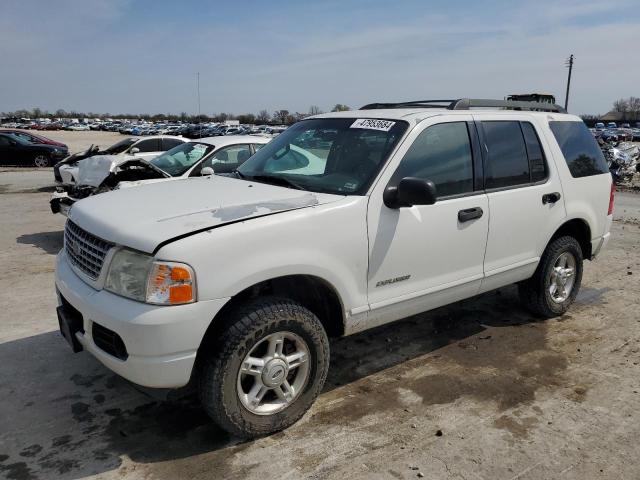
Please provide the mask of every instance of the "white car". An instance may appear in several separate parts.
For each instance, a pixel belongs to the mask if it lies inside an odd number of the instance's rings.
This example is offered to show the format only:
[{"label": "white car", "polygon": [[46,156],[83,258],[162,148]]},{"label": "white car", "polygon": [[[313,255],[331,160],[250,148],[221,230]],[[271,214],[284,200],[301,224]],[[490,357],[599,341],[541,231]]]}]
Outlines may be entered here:
[{"label": "white car", "polygon": [[[237,435],[252,437],[281,430],[301,418],[322,390],[329,367],[329,337],[349,335],[517,282],[524,307],[545,318],[564,314],[575,299],[581,284],[584,260],[594,259],[609,241],[615,190],[603,154],[581,119],[552,104],[464,99],[444,103],[433,101],[369,105],[360,110],[319,115],[294,124],[240,166],[233,178],[218,175],[144,186],[93,196],[73,206],[66,224],[64,249],[57,256],[55,282],[59,300],[58,315],[62,333],[75,351],[87,350],[108,368],[135,383],[149,387],[176,388],[191,382],[198,386],[203,407],[220,426]],[[323,169],[310,164],[321,158]]]},{"label": "white car", "polygon": [[89,131],[90,129],[89,125],[85,124],[72,124],[74,125],[70,125],[67,129],[71,131]]},{"label": "white car", "polygon": [[50,203],[52,212],[67,215],[71,207],[76,201],[98,193],[150,183],[204,175],[231,173],[259,149],[270,141],[270,138],[247,136],[235,136],[231,137],[213,137],[181,142],[173,148],[151,159],[145,159],[138,154],[132,155],[97,155],[79,161],[74,168],[74,184],[53,193]]},{"label": "white car", "polygon": [[164,136],[162,135],[143,138],[129,137],[118,142],[104,150],[100,150],[98,146],[93,145],[86,151],[77,153],[69,156],[54,166],[54,178],[58,186],[71,186],[75,184],[77,179],[79,167],[78,166],[79,161],[92,156],[101,155],[112,155],[115,163],[125,157],[129,157],[133,156],[144,159],[151,159],[181,144],[189,141],[189,139],[178,136]]}]

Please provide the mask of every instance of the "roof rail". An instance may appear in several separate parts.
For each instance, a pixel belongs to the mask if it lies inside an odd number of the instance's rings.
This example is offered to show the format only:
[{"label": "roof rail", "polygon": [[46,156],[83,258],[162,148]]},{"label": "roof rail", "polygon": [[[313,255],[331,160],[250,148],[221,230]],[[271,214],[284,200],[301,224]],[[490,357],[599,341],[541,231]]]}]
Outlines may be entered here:
[{"label": "roof rail", "polygon": [[511,110],[541,111],[546,112],[566,113],[565,109],[559,105],[546,102],[514,101],[508,100],[476,99],[464,98],[455,100],[424,100],[410,101],[395,103],[374,103],[368,104],[360,108],[361,110],[384,109],[409,108],[443,108],[451,110],[468,110],[472,108],[501,108]]},{"label": "roof rail", "polygon": [[566,113],[565,109],[559,105],[546,102],[520,101],[506,100],[480,99],[472,99],[464,98],[455,101],[450,104],[448,108],[452,110],[467,110],[471,108],[502,108],[512,110],[518,110],[541,111],[549,112]]}]

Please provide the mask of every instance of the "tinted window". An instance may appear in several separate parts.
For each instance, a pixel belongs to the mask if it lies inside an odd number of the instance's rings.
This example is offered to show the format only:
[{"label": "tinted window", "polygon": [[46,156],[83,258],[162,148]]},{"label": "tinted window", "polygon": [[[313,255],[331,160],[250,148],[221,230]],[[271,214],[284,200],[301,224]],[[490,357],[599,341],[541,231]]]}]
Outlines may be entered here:
[{"label": "tinted window", "polygon": [[547,175],[547,169],[543,150],[536,132],[532,124],[527,122],[521,122],[522,131],[524,136],[528,156],[531,175],[531,182],[537,182],[546,179]]},{"label": "tinted window", "polygon": [[138,148],[140,152],[153,152],[160,151],[158,143],[159,143],[158,139],[149,139],[147,140],[142,140],[135,144],[134,148]]},{"label": "tinted window", "polygon": [[608,173],[608,168],[604,157],[593,136],[586,127],[583,122],[568,122],[550,121],[549,126],[557,141],[568,165],[570,172],[573,177],[581,177]]},{"label": "tinted window", "polygon": [[8,146],[10,143],[9,138],[5,136],[0,135],[0,146]]},{"label": "tinted window", "polygon": [[470,142],[466,123],[462,122],[437,124],[427,128],[418,136],[405,155],[391,180],[390,185],[397,185],[403,177],[416,177],[433,181],[436,186],[437,196],[441,197],[469,192],[473,191],[473,166]]},{"label": "tinted window", "polygon": [[181,140],[167,138],[163,138],[162,141],[162,146],[164,151],[168,150],[180,145],[185,142],[179,141]]},{"label": "tinted window", "polygon": [[529,167],[526,149],[520,123],[516,121],[486,121],[482,122],[488,153],[487,163],[485,167],[485,189],[499,188],[530,183]]}]

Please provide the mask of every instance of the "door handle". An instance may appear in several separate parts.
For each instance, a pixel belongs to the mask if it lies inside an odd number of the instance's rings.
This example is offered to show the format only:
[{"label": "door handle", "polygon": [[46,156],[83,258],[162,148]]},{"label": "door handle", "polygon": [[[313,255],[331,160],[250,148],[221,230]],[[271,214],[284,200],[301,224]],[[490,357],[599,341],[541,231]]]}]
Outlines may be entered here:
[{"label": "door handle", "polygon": [[458,221],[462,223],[475,219],[482,217],[483,211],[481,207],[471,208],[458,211]]},{"label": "door handle", "polygon": [[551,204],[555,203],[560,200],[561,196],[562,195],[558,192],[554,192],[552,193],[544,194],[542,197],[542,201],[543,205],[546,204],[551,203]]}]

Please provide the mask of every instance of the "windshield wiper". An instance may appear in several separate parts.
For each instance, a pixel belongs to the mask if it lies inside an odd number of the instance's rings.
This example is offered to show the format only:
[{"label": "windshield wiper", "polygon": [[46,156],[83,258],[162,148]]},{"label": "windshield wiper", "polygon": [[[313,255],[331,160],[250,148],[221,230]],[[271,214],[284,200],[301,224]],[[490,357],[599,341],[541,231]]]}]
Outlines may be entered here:
[{"label": "windshield wiper", "polygon": [[249,180],[257,181],[259,182],[283,186],[300,190],[305,190],[303,187],[292,181],[287,178],[269,175],[257,175],[253,176],[244,176]]},{"label": "windshield wiper", "polygon": [[238,178],[243,179],[247,178],[247,176],[243,174],[239,171],[236,169],[237,170],[233,170],[231,173],[237,176]]}]

